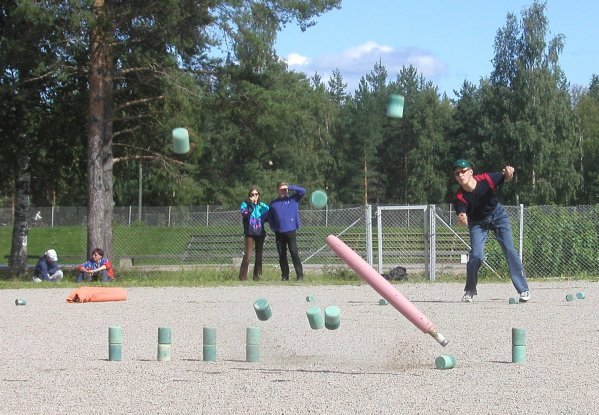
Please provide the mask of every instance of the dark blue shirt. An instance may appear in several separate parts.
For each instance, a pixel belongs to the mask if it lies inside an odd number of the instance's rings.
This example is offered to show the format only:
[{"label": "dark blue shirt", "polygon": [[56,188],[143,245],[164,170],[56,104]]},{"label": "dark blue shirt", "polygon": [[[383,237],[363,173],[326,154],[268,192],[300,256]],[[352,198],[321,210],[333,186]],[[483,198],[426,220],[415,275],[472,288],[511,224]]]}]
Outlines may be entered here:
[{"label": "dark blue shirt", "polygon": [[285,197],[275,199],[270,202],[270,209],[267,215],[267,220],[272,230],[281,233],[290,232],[296,230],[300,227],[299,210],[299,203],[307,191],[300,186],[292,185],[288,185],[289,191],[295,192]]},{"label": "dark blue shirt", "polygon": [[472,192],[467,192],[461,188],[456,195],[454,205],[457,214],[466,213],[468,217],[469,221],[480,221],[492,214],[499,202],[496,191],[499,186],[504,183],[504,177],[502,173],[485,173],[473,177],[478,182]]}]

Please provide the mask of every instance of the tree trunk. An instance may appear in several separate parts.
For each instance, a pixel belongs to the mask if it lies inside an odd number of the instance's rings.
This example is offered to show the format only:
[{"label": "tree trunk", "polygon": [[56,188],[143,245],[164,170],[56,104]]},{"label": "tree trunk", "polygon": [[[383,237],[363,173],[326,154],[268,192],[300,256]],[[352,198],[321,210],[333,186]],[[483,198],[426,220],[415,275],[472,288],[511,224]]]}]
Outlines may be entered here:
[{"label": "tree trunk", "polygon": [[31,177],[29,171],[29,157],[25,155],[20,155],[18,162],[18,171],[15,186],[15,201],[14,220],[12,237],[11,254],[9,260],[9,268],[11,276],[17,276],[24,275],[27,271],[28,232],[29,228],[28,222],[29,214],[29,198]]},{"label": "tree trunk", "polygon": [[105,19],[106,10],[103,0],[94,0],[94,13],[96,17],[96,26],[91,30],[90,48],[90,96],[89,107],[90,119],[88,139],[88,220],[87,243],[88,256],[95,247],[103,249],[106,257],[110,257],[112,253],[113,180],[112,173],[113,160],[112,153],[112,126],[113,112],[112,57],[109,32],[106,26],[109,19]]}]

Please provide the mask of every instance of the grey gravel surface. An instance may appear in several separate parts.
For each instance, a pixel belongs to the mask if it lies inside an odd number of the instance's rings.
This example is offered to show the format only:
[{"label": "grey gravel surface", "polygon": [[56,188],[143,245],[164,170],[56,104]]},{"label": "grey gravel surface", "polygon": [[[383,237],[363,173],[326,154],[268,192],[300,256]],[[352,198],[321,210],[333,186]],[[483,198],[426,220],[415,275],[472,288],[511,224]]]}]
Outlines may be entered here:
[{"label": "grey gravel surface", "polygon": [[[380,297],[369,285],[343,286],[311,286],[308,281],[302,284],[262,285],[251,282],[235,287],[197,288],[127,288],[129,299],[123,302],[68,304],[65,300],[72,288],[0,290],[0,414],[13,414],[376,414],[474,413],[479,414],[599,414],[599,283],[590,281],[531,282],[532,302],[510,306],[508,299],[516,294],[510,283],[479,285],[479,295],[472,304],[460,302],[463,283],[402,283],[395,286],[421,310],[450,341],[445,348],[420,331],[390,305],[379,306]],[[305,312],[313,304],[324,308],[333,304],[341,309],[341,326],[336,330],[311,330]],[[260,362],[245,362],[245,330],[252,325],[261,328]],[[526,363],[511,364],[511,328],[525,328],[527,341]],[[121,362],[108,361],[108,326],[121,325],[123,333],[123,358]],[[202,361],[202,330],[204,326],[217,328],[217,362]],[[172,361],[157,361],[157,328],[162,326],[172,328]],[[273,318],[259,322],[251,304],[261,296],[270,302]],[[435,359],[442,354],[453,354],[457,362],[454,369],[436,370]],[[586,299],[566,302],[566,293],[586,292]],[[23,297],[28,304],[16,307],[14,300]],[[314,294],[316,303],[305,302],[308,294]]]}]

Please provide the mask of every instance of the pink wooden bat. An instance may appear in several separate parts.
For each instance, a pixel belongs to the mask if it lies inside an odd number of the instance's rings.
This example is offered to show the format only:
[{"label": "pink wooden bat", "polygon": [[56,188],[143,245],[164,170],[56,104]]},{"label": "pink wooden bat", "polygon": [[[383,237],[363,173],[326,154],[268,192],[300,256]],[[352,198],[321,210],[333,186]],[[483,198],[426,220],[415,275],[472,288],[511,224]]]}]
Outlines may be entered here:
[{"label": "pink wooden bat", "polygon": [[342,241],[334,235],[329,235],[326,239],[328,245],[335,253],[342,260],[376,291],[399,311],[403,315],[418,328],[423,332],[431,335],[437,342],[443,346],[447,345],[448,341],[442,334],[436,331],[432,322],[415,306],[388,281]]}]

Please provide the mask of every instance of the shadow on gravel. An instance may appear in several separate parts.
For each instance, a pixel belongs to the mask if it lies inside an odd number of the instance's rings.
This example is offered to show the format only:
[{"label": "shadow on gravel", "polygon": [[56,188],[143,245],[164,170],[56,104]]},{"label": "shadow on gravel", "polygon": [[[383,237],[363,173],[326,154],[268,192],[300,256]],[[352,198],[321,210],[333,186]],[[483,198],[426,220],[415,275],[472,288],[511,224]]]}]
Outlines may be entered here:
[{"label": "shadow on gravel", "polygon": [[240,367],[236,368],[232,368],[242,371],[259,371],[267,373],[291,373],[295,372],[302,373],[320,373],[333,374],[354,375],[358,376],[369,375],[384,375],[401,376],[401,374],[392,372],[356,372],[324,369],[320,370],[304,369],[276,369],[254,368],[243,368]]}]

